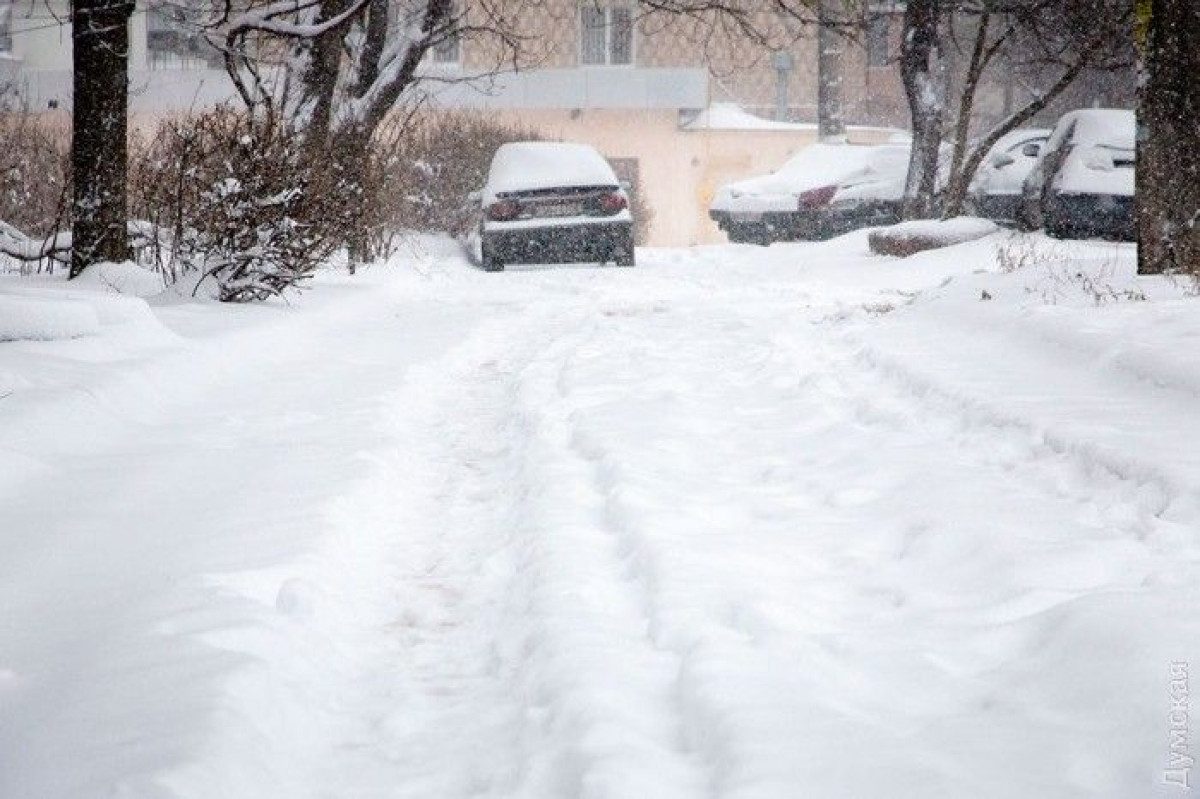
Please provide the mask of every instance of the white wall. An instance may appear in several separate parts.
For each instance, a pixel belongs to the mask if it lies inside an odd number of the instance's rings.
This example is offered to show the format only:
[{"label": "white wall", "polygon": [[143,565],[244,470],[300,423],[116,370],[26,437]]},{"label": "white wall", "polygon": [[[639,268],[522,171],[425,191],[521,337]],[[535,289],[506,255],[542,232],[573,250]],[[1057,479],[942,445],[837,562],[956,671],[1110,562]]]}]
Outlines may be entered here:
[{"label": "white wall", "polygon": [[[708,74],[703,68],[665,68],[595,69],[585,67],[535,70],[500,75],[471,84],[451,82],[427,84],[436,104],[443,107],[577,109],[698,109],[708,106]],[[44,110],[50,107],[69,109],[71,89],[71,31],[67,0],[39,0],[14,6],[11,57],[0,61],[0,79],[15,82],[25,93],[31,110]],[[214,103],[236,99],[236,93],[223,70],[203,68],[149,70],[146,43],[147,23],[146,2],[139,0],[130,24],[130,106],[136,112],[158,112],[210,106]],[[451,70],[450,78],[460,79],[463,75],[457,66],[429,65],[432,74]]]}]

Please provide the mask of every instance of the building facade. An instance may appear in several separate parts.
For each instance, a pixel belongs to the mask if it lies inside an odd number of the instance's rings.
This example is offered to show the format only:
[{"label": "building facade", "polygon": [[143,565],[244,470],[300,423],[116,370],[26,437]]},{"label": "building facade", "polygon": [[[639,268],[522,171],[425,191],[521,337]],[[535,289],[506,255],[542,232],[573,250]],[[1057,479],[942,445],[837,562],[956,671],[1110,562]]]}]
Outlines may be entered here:
[{"label": "building facade", "polygon": [[[649,234],[651,243],[679,245],[721,240],[706,214],[707,201],[719,183],[774,169],[791,154],[815,140],[816,31],[764,13],[756,25],[775,30],[788,45],[773,50],[738,31],[686,17],[641,16],[633,0],[545,0],[519,21],[524,42],[517,65],[485,40],[447,40],[426,58],[422,89],[433,108],[480,109],[549,137],[589,142],[614,161],[624,177],[636,183],[656,215]],[[139,1],[130,24],[130,106],[135,123],[147,124],[162,115],[237,99],[218,53],[208,46],[185,6]],[[3,6],[0,28],[0,79],[18,90],[31,109],[69,111],[71,34],[66,0]],[[898,43],[899,5],[884,3],[871,12],[866,36],[843,46],[843,110],[854,140],[882,140],[905,122],[907,112],[893,60]],[[737,113],[710,113],[715,109],[732,109]]]}]

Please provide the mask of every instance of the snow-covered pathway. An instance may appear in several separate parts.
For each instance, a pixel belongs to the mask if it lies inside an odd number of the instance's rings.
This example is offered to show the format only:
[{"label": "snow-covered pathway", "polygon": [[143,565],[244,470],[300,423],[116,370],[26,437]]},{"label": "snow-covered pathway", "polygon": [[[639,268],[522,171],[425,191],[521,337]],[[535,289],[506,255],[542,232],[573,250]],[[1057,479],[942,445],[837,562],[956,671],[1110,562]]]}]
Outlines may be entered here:
[{"label": "snow-covered pathway", "polygon": [[[35,478],[4,487],[0,526],[10,558],[0,568],[0,797],[444,797],[765,799],[779,797],[1165,797],[1171,664],[1199,654],[1200,470],[1196,356],[1168,346],[1199,332],[1182,300],[1153,307],[1156,327],[1123,306],[1093,313],[1002,302],[1013,277],[970,274],[991,255],[982,245],[905,263],[864,259],[850,243],[647,252],[638,270],[552,269],[482,275],[452,255],[325,286],[300,308],[214,334],[217,311],[187,305],[158,312],[187,342],[116,362],[55,400],[83,421],[26,414],[0,434],[0,450],[19,453]],[[977,301],[983,281],[999,302]]]}]

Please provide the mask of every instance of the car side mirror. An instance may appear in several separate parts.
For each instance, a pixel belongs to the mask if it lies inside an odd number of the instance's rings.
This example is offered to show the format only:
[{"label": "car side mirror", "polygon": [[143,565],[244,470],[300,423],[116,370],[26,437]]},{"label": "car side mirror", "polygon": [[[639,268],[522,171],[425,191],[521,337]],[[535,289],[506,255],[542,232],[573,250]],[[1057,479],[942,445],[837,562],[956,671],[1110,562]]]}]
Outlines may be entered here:
[{"label": "car side mirror", "polygon": [[992,166],[998,169],[1006,167],[1014,163],[1015,161],[1014,157],[1007,153],[999,153],[992,158]]},{"label": "car side mirror", "polygon": [[1040,155],[1042,146],[1040,143],[1034,142],[1029,142],[1024,145],[1021,150],[1022,154],[1028,157],[1036,157]]},{"label": "car side mirror", "polygon": [[625,180],[620,180],[618,186],[627,193],[630,193],[632,190],[632,185],[629,181]]}]

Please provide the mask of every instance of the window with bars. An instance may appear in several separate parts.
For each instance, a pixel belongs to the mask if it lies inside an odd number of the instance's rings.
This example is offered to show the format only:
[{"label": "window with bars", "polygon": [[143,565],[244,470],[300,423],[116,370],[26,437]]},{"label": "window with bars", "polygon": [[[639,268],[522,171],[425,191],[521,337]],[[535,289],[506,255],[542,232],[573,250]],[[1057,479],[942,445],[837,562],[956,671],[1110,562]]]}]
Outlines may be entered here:
[{"label": "window with bars", "polygon": [[146,41],[148,66],[152,69],[188,69],[214,67],[222,63],[219,51],[208,42],[202,34],[199,22],[199,9],[187,2],[160,2],[151,5],[147,13]]},{"label": "window with bars", "polygon": [[430,50],[430,58],[434,63],[445,64],[459,64],[461,52],[459,36],[456,32],[448,35],[436,43]]},{"label": "window with bars", "polygon": [[631,65],[633,61],[633,7],[626,4],[603,4],[595,0],[586,0],[580,7],[580,63],[584,65]]},{"label": "window with bars", "polygon": [[[455,22],[455,29],[445,36],[430,48],[429,57],[432,62],[440,64],[459,64],[461,56],[460,36]],[[459,2],[452,2],[450,15],[452,19],[457,19],[459,7]]]},{"label": "window with bars", "polygon": [[868,65],[872,67],[879,67],[886,66],[890,59],[890,45],[889,41],[890,25],[889,15],[883,14],[876,14],[869,17],[867,31],[866,44]]},{"label": "window with bars", "polygon": [[0,53],[10,53],[12,49],[12,4],[8,2],[0,2]]}]

